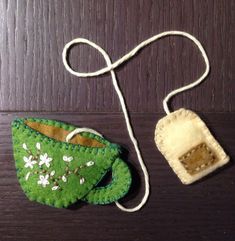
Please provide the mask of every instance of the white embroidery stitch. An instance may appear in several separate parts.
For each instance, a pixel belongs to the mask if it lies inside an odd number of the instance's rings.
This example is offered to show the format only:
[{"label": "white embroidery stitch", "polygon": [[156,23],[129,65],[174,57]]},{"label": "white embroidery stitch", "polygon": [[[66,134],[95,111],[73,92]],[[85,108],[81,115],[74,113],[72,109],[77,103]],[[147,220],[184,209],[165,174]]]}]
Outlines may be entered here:
[{"label": "white embroidery stitch", "polygon": [[33,165],[37,163],[37,161],[31,159],[34,157],[31,155],[29,157],[25,157],[24,155],[23,159],[25,163],[24,167],[28,168],[28,167],[32,169],[33,169]]},{"label": "white embroidery stitch", "polygon": [[41,147],[40,143],[36,143],[36,147],[39,151],[41,148]]},{"label": "white embroidery stitch", "polygon": [[80,177],[80,184],[82,185],[85,181],[86,180],[82,177],[81,179]]},{"label": "white embroidery stitch", "polygon": [[55,174],[55,170],[53,170],[52,172],[51,170],[50,176],[54,176]]},{"label": "white embroidery stitch", "polygon": [[60,187],[58,186],[53,186],[52,189],[54,191],[58,189]]},{"label": "white embroidery stitch", "polygon": [[37,164],[37,168],[41,168],[38,171],[37,169],[32,172],[28,172],[25,176],[25,180],[27,181],[31,175],[35,174],[40,176],[37,177],[39,178],[36,184],[40,185],[45,188],[48,185],[54,183],[54,184],[51,188],[52,192],[59,189],[63,189],[61,185],[63,181],[64,183],[67,182],[68,178],[71,174],[76,175],[80,178],[79,179],[80,185],[84,184],[85,180],[85,179],[79,172],[81,169],[93,166],[96,163],[93,161],[88,161],[84,164],[82,164],[74,169],[70,167],[69,163],[74,159],[73,156],[71,156],[63,155],[62,160],[67,163],[66,164],[65,173],[60,176],[55,175],[57,171],[53,170],[49,170],[46,168],[49,168],[53,159],[54,158],[49,157],[48,153],[42,153],[41,150],[41,143],[37,142],[35,146],[37,152],[35,155],[33,150],[28,149],[26,142],[22,144],[23,149],[30,155],[28,156],[24,156],[23,159],[25,163],[24,167],[28,168],[33,169],[34,165]]},{"label": "white embroidery stitch", "polygon": [[86,163],[86,167],[87,165],[88,167],[94,165],[94,161],[90,161]]},{"label": "white embroidery stitch", "polygon": [[29,172],[28,172],[25,177],[26,182],[27,181],[31,173]]},{"label": "white embroidery stitch", "polygon": [[27,146],[24,142],[22,146],[24,148],[22,149],[28,150]]},{"label": "white embroidery stitch", "polygon": [[63,159],[65,162],[70,162],[74,159],[73,158],[72,156],[69,157],[65,155],[64,154]]},{"label": "white embroidery stitch", "polygon": [[44,164],[48,167],[50,167],[50,163],[52,160],[52,158],[48,157],[48,155],[46,152],[44,155],[40,155],[40,160],[42,161],[39,162],[39,166],[43,165]]},{"label": "white embroidery stitch", "polygon": [[49,176],[47,173],[45,176],[41,175],[39,177],[38,184],[44,186],[42,187],[46,187],[46,185],[49,185],[49,181],[48,180]]}]

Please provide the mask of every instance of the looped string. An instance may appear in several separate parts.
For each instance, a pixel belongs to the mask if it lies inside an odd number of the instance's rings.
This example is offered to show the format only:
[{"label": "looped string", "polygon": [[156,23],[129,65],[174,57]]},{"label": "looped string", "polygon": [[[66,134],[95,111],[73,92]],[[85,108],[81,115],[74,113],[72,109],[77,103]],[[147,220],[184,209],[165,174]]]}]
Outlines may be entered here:
[{"label": "looped string", "polygon": [[[112,78],[112,82],[119,99],[124,115],[127,128],[130,138],[133,144],[142,170],[144,175],[145,185],[145,193],[140,203],[136,207],[132,208],[126,208],[120,204],[121,203],[116,202],[117,207],[124,211],[129,212],[134,212],[139,210],[147,201],[150,191],[149,181],[149,177],[147,169],[145,165],[139,148],[138,143],[134,135],[132,127],[130,121],[124,98],[118,84],[114,70],[116,68],[137,54],[137,52],[146,46],[155,41],[166,36],[175,35],[182,36],[187,38],[193,41],[199,49],[205,62],[206,67],[204,73],[196,80],[192,83],[172,91],[164,98],[163,103],[164,111],[169,115],[170,111],[167,104],[170,98],[179,93],[192,88],[201,83],[205,79],[209,72],[210,67],[208,58],[204,49],[200,42],[193,36],[188,33],[180,31],[167,31],[156,35],[142,42],[129,52],[119,59],[116,62],[112,63],[110,58],[106,51],[102,48],[96,44],[86,39],[82,38],[77,38],[71,41],[65,45],[62,54],[63,63],[66,69],[73,75],[80,77],[89,77],[98,76],[110,72]],[[86,73],[74,71],[68,63],[67,58],[67,53],[71,46],[77,44],[86,44],[98,50],[103,56],[108,66],[93,72],[86,72]]]},{"label": "looped string", "polygon": [[66,137],[66,142],[68,142],[77,134],[83,132],[89,132],[99,136],[102,137],[102,135],[98,132],[94,130],[89,128],[84,127],[82,128],[77,128],[70,132]]}]

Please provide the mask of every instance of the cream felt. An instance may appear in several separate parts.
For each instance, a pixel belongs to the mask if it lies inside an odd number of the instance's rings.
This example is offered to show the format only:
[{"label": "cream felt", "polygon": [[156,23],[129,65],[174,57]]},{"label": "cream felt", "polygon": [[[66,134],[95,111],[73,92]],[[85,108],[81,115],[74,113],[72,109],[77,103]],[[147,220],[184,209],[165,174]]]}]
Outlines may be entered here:
[{"label": "cream felt", "polygon": [[[207,127],[203,121],[193,112],[182,108],[176,111],[171,113],[158,121],[155,132],[155,141],[157,146],[159,150],[164,156],[167,160],[169,164],[180,179],[184,184],[190,184],[210,173],[219,167],[224,165],[229,161],[229,157],[225,153],[222,148],[212,135]],[[215,155],[217,158],[217,162],[198,173],[192,175],[189,174],[179,159],[183,155],[201,143],[205,143],[208,147]]]}]

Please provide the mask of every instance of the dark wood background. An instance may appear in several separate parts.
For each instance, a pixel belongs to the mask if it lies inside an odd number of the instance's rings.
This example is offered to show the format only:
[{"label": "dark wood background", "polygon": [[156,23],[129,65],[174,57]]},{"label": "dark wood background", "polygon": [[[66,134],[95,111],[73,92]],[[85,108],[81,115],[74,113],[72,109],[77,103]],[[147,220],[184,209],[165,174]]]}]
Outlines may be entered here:
[{"label": "dark wood background", "polygon": [[[158,0],[109,0],[105,1],[47,0],[0,0],[0,232],[0,241],[76,241],[151,241],[155,240],[178,241],[235,241],[235,168],[233,164],[235,155],[235,106],[234,57],[235,1],[231,0]],[[175,109],[182,107],[190,108],[200,114],[230,156],[231,164],[207,178],[190,186],[182,185],[155,146],[153,139],[154,130],[157,120],[163,116],[162,99],[172,89],[190,82],[202,73],[204,65],[198,50],[189,40],[178,37],[169,37],[161,40],[144,49],[139,55],[117,70],[117,75],[127,103],[135,132],[151,177],[151,195],[147,204],[140,212],[129,214],[118,210],[114,205],[104,206],[95,206],[78,203],[69,209],[57,209],[31,202],[27,200],[17,181],[12,152],[10,123],[17,116],[35,116],[60,120],[82,126],[88,126],[101,132],[113,142],[119,143],[129,151],[127,158],[134,175],[134,184],[129,195],[123,201],[128,207],[137,204],[143,193],[143,181],[135,153],[129,140],[119,103],[108,74],[98,78],[83,79],[72,76],[63,67],[61,55],[64,44],[76,37],[88,38],[105,48],[115,61],[141,41],[165,30],[183,30],[192,34],[202,42],[208,54],[211,65],[211,73],[205,82],[195,89],[184,93],[174,98],[171,105]],[[104,60],[92,48],[77,46],[71,50],[70,61],[73,67],[85,71],[98,69],[104,65]]]}]

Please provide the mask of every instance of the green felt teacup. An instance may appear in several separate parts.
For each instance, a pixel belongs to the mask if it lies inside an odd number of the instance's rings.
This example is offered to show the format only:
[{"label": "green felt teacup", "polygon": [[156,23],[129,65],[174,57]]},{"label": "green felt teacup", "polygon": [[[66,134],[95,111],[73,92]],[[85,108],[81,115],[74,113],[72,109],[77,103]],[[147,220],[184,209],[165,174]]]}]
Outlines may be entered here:
[{"label": "green felt teacup", "polygon": [[[131,182],[131,175],[128,167],[125,162],[120,159],[120,147],[99,136],[92,133],[86,132],[79,133],[71,139],[70,143],[65,142],[66,136],[77,127],[53,120],[34,118],[21,118],[13,121],[12,124],[13,146],[18,178],[22,188],[29,199],[45,204],[60,208],[67,207],[80,199],[92,204],[108,204],[116,201],[121,198],[128,192]],[[110,169],[112,173],[112,182],[106,186],[97,186],[104,176]]]}]

